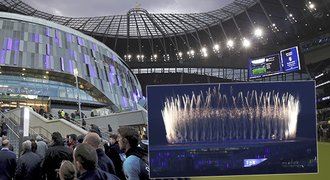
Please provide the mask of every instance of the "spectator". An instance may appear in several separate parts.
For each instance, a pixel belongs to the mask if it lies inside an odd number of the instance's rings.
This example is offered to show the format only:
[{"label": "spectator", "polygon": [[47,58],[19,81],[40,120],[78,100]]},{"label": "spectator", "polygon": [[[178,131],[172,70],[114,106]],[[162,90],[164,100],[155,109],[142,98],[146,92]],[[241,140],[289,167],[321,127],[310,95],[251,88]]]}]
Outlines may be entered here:
[{"label": "spectator", "polygon": [[37,135],[36,139],[37,141],[37,145],[36,154],[40,155],[42,159],[44,159],[46,152],[48,148],[48,145],[45,143],[40,135]]},{"label": "spectator", "polygon": [[102,138],[101,132],[98,126],[94,124],[89,125],[91,126],[90,132],[95,132],[96,133]]},{"label": "spectator", "polygon": [[2,141],[2,148],[0,151],[0,179],[10,179],[14,178],[14,175],[16,167],[16,157],[15,153],[9,150],[9,140],[6,139]]},{"label": "spectator", "polygon": [[16,172],[15,173],[15,179],[18,180],[30,180],[41,179],[41,172],[40,165],[42,160],[41,159],[39,156],[31,151],[31,144],[32,144],[30,140],[26,140],[28,141],[23,142],[22,146],[23,152],[22,156],[18,159],[17,164]]},{"label": "spectator", "polygon": [[112,126],[111,128],[110,124],[108,124],[108,132],[112,132]]},{"label": "spectator", "polygon": [[1,132],[1,138],[3,136],[7,136],[8,131],[8,127],[6,123],[2,120],[1,121],[1,127],[2,131]]},{"label": "spectator", "polygon": [[77,174],[79,174],[77,179],[100,180],[119,180],[119,178],[114,175],[111,174],[101,170],[97,167],[97,163],[98,159],[97,154],[94,148],[88,144],[84,143],[83,144],[79,144],[75,149],[73,155],[74,159],[74,163],[77,171]]},{"label": "spectator", "polygon": [[86,122],[84,118],[82,118],[82,128],[85,129],[86,129]]},{"label": "spectator", "polygon": [[68,147],[73,151],[77,143],[77,135],[75,134],[70,134],[68,140]]},{"label": "spectator", "polygon": [[38,113],[42,116],[44,116],[45,112],[45,111],[41,105]]},{"label": "spectator", "polygon": [[[29,140],[31,141],[31,151],[34,153],[36,153],[37,148],[37,144],[34,139]],[[41,158],[41,157],[39,154],[38,156]]]},{"label": "spectator", "polygon": [[76,171],[75,173],[75,168],[73,163],[67,160],[65,160],[61,162],[61,165],[59,171],[59,176],[61,180],[73,180],[75,179]]},{"label": "spectator", "polygon": [[112,174],[115,174],[115,168],[113,163],[111,159],[105,154],[103,150],[99,148],[101,141],[101,140],[98,134],[92,132],[88,132],[90,133],[87,133],[84,139],[83,143],[86,143],[92,146],[96,151],[98,158],[98,168],[99,168],[104,171],[108,172]]},{"label": "spectator", "polygon": [[122,163],[124,159],[121,158],[120,154],[124,152],[122,151],[120,151],[117,139],[117,135],[115,134],[110,134],[109,139],[109,145],[107,144],[105,144],[105,152],[108,157],[113,161],[115,167],[116,175],[121,179],[125,179],[125,176],[123,172],[123,168],[122,167],[123,163]]},{"label": "spectator", "polygon": [[64,144],[62,136],[59,132],[54,132],[52,135],[52,143],[48,150],[46,152],[44,160],[42,167],[43,171],[46,175],[48,180],[60,179],[56,175],[55,169],[59,169],[60,165],[63,160],[72,160],[72,154],[70,149],[66,147],[64,147]]},{"label": "spectator", "polygon": [[77,138],[77,140],[78,144],[82,143],[84,139],[85,135],[81,134],[83,135],[79,135]]},{"label": "spectator", "polygon": [[127,180],[136,179],[149,179],[149,169],[147,164],[143,159],[147,156],[142,149],[138,147],[139,138],[139,134],[137,130],[133,128],[129,127],[123,127],[118,129],[118,142],[120,149],[125,150],[126,158],[126,159],[123,164],[123,170]]}]

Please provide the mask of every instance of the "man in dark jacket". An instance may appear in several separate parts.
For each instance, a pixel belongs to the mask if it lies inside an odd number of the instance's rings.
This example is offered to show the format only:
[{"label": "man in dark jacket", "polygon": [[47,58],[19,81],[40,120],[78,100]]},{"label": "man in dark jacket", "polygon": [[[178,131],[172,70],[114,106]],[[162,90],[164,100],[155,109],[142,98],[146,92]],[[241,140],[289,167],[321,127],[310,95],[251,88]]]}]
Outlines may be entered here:
[{"label": "man in dark jacket", "polygon": [[18,180],[37,180],[41,179],[41,172],[40,165],[42,160],[40,156],[36,154],[31,151],[31,142],[32,141],[28,140],[22,143],[23,155],[18,159],[17,164],[15,175],[15,179]]},{"label": "man in dark jacket", "polygon": [[76,147],[73,154],[74,158],[74,162],[75,168],[76,166],[78,180],[119,180],[119,178],[114,175],[111,174],[101,170],[97,168],[97,164],[98,158],[96,153],[95,148],[86,143],[82,143],[77,146]]},{"label": "man in dark jacket", "polygon": [[9,150],[9,141],[6,139],[2,141],[2,148],[0,151],[0,179],[12,179],[14,176],[16,165],[16,157],[15,153]]},{"label": "man in dark jacket", "polygon": [[51,180],[60,179],[57,175],[56,169],[59,169],[60,165],[63,160],[67,160],[72,161],[73,157],[70,149],[66,147],[64,147],[64,142],[62,136],[59,132],[54,132],[52,135],[52,144],[46,152],[43,164],[42,165],[43,172],[47,175],[47,180]]},{"label": "man in dark jacket", "polygon": [[125,150],[126,158],[126,159],[123,164],[123,170],[127,180],[145,179],[149,179],[149,168],[147,164],[144,160],[147,155],[142,149],[138,147],[139,138],[139,134],[137,130],[131,127],[122,127],[118,129],[118,140],[119,146],[121,150]]},{"label": "man in dark jacket", "polygon": [[98,134],[96,133],[91,132],[87,133],[84,139],[83,143],[86,143],[92,146],[96,151],[98,158],[98,168],[99,168],[104,171],[108,172],[112,174],[115,174],[115,168],[113,163],[111,159],[107,156],[103,150],[99,148],[101,141],[101,140]]},{"label": "man in dark jacket", "polygon": [[113,161],[115,167],[116,173],[117,176],[121,179],[126,179],[124,174],[123,171],[122,167],[123,161],[119,155],[125,153],[119,149],[119,147],[117,139],[117,135],[115,134],[110,134],[109,137],[109,144],[105,144],[104,146],[106,155]]}]

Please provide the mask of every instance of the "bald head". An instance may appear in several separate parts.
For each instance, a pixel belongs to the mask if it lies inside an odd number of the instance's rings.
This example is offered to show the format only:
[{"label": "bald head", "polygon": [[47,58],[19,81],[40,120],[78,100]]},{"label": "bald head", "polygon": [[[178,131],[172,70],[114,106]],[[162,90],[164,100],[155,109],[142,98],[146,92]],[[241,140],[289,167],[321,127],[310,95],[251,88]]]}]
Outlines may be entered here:
[{"label": "bald head", "polygon": [[99,147],[101,140],[98,134],[93,132],[88,132],[90,133],[87,133],[83,141],[83,143],[86,143],[90,145],[96,149]]}]

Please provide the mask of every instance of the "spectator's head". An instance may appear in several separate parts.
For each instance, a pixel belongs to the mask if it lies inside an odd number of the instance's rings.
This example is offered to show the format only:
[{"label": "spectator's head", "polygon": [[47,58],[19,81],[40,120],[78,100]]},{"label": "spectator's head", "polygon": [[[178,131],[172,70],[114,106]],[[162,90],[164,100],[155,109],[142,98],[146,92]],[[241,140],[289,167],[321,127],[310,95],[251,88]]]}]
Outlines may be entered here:
[{"label": "spectator's head", "polygon": [[58,132],[53,132],[52,135],[52,140],[55,146],[56,145],[64,145],[64,143],[62,135]]},{"label": "spectator's head", "polygon": [[74,159],[74,164],[76,168],[77,171],[81,173],[85,171],[90,171],[95,170],[97,166],[98,160],[97,154],[95,148],[94,148],[90,145],[86,143],[82,143],[77,146],[76,147],[73,153]]},{"label": "spectator's head", "polygon": [[32,152],[36,152],[37,148],[37,143],[35,141],[31,141],[31,150]]},{"label": "spectator's head", "polygon": [[90,133],[87,133],[83,141],[83,143],[86,143],[90,145],[96,149],[99,147],[101,140],[101,139],[98,134],[93,132],[88,132]]},{"label": "spectator's head", "polygon": [[31,151],[31,144],[32,144],[30,140],[27,140],[23,142],[22,145],[22,150],[23,152],[27,151]]},{"label": "spectator's head", "polygon": [[77,138],[78,143],[82,143],[84,139],[85,135],[81,134],[83,135],[79,135]]},{"label": "spectator's head", "polygon": [[59,176],[61,180],[74,180],[75,178],[75,168],[72,162],[68,161],[69,160],[65,160],[63,161],[62,161],[59,171]]},{"label": "spectator's head", "polygon": [[9,146],[9,140],[8,139],[4,139],[2,142],[2,147],[4,147],[8,148]]},{"label": "spectator's head", "polygon": [[115,144],[117,141],[117,135],[115,134],[110,134],[109,137],[109,141],[111,145]]},{"label": "spectator's head", "polygon": [[139,134],[137,130],[131,127],[122,127],[118,129],[118,138],[117,138],[119,145],[120,149],[124,149],[126,151],[130,149],[131,148],[136,148],[138,146],[139,138]]},{"label": "spectator's head", "polygon": [[43,140],[41,136],[39,135],[37,135],[36,138],[37,141],[42,141]]},{"label": "spectator's head", "polygon": [[77,140],[77,135],[75,134],[70,134],[68,139],[69,141],[69,143],[76,142]]}]

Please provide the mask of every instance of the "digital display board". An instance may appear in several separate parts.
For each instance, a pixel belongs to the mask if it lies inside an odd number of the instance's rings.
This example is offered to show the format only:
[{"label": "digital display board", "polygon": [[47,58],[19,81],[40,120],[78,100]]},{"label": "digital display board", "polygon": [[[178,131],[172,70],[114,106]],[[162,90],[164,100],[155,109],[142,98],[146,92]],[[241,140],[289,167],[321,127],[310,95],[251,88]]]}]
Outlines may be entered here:
[{"label": "digital display board", "polygon": [[284,72],[290,72],[300,70],[300,62],[298,50],[298,46],[290,48],[283,50],[280,51],[280,52],[282,63],[283,68]]},{"label": "digital display board", "polygon": [[282,69],[280,65],[279,55],[278,54],[275,54],[271,55],[255,59],[250,59],[250,63],[249,70],[250,78],[254,78],[261,77],[267,75],[271,75],[282,72]]},{"label": "digital display board", "polygon": [[300,60],[299,56],[298,47],[297,46],[282,50],[278,53],[270,55],[257,58],[249,58],[249,64],[248,68],[249,72],[249,77],[250,79],[257,78],[274,75],[276,74],[297,71],[301,69],[300,64]]}]

